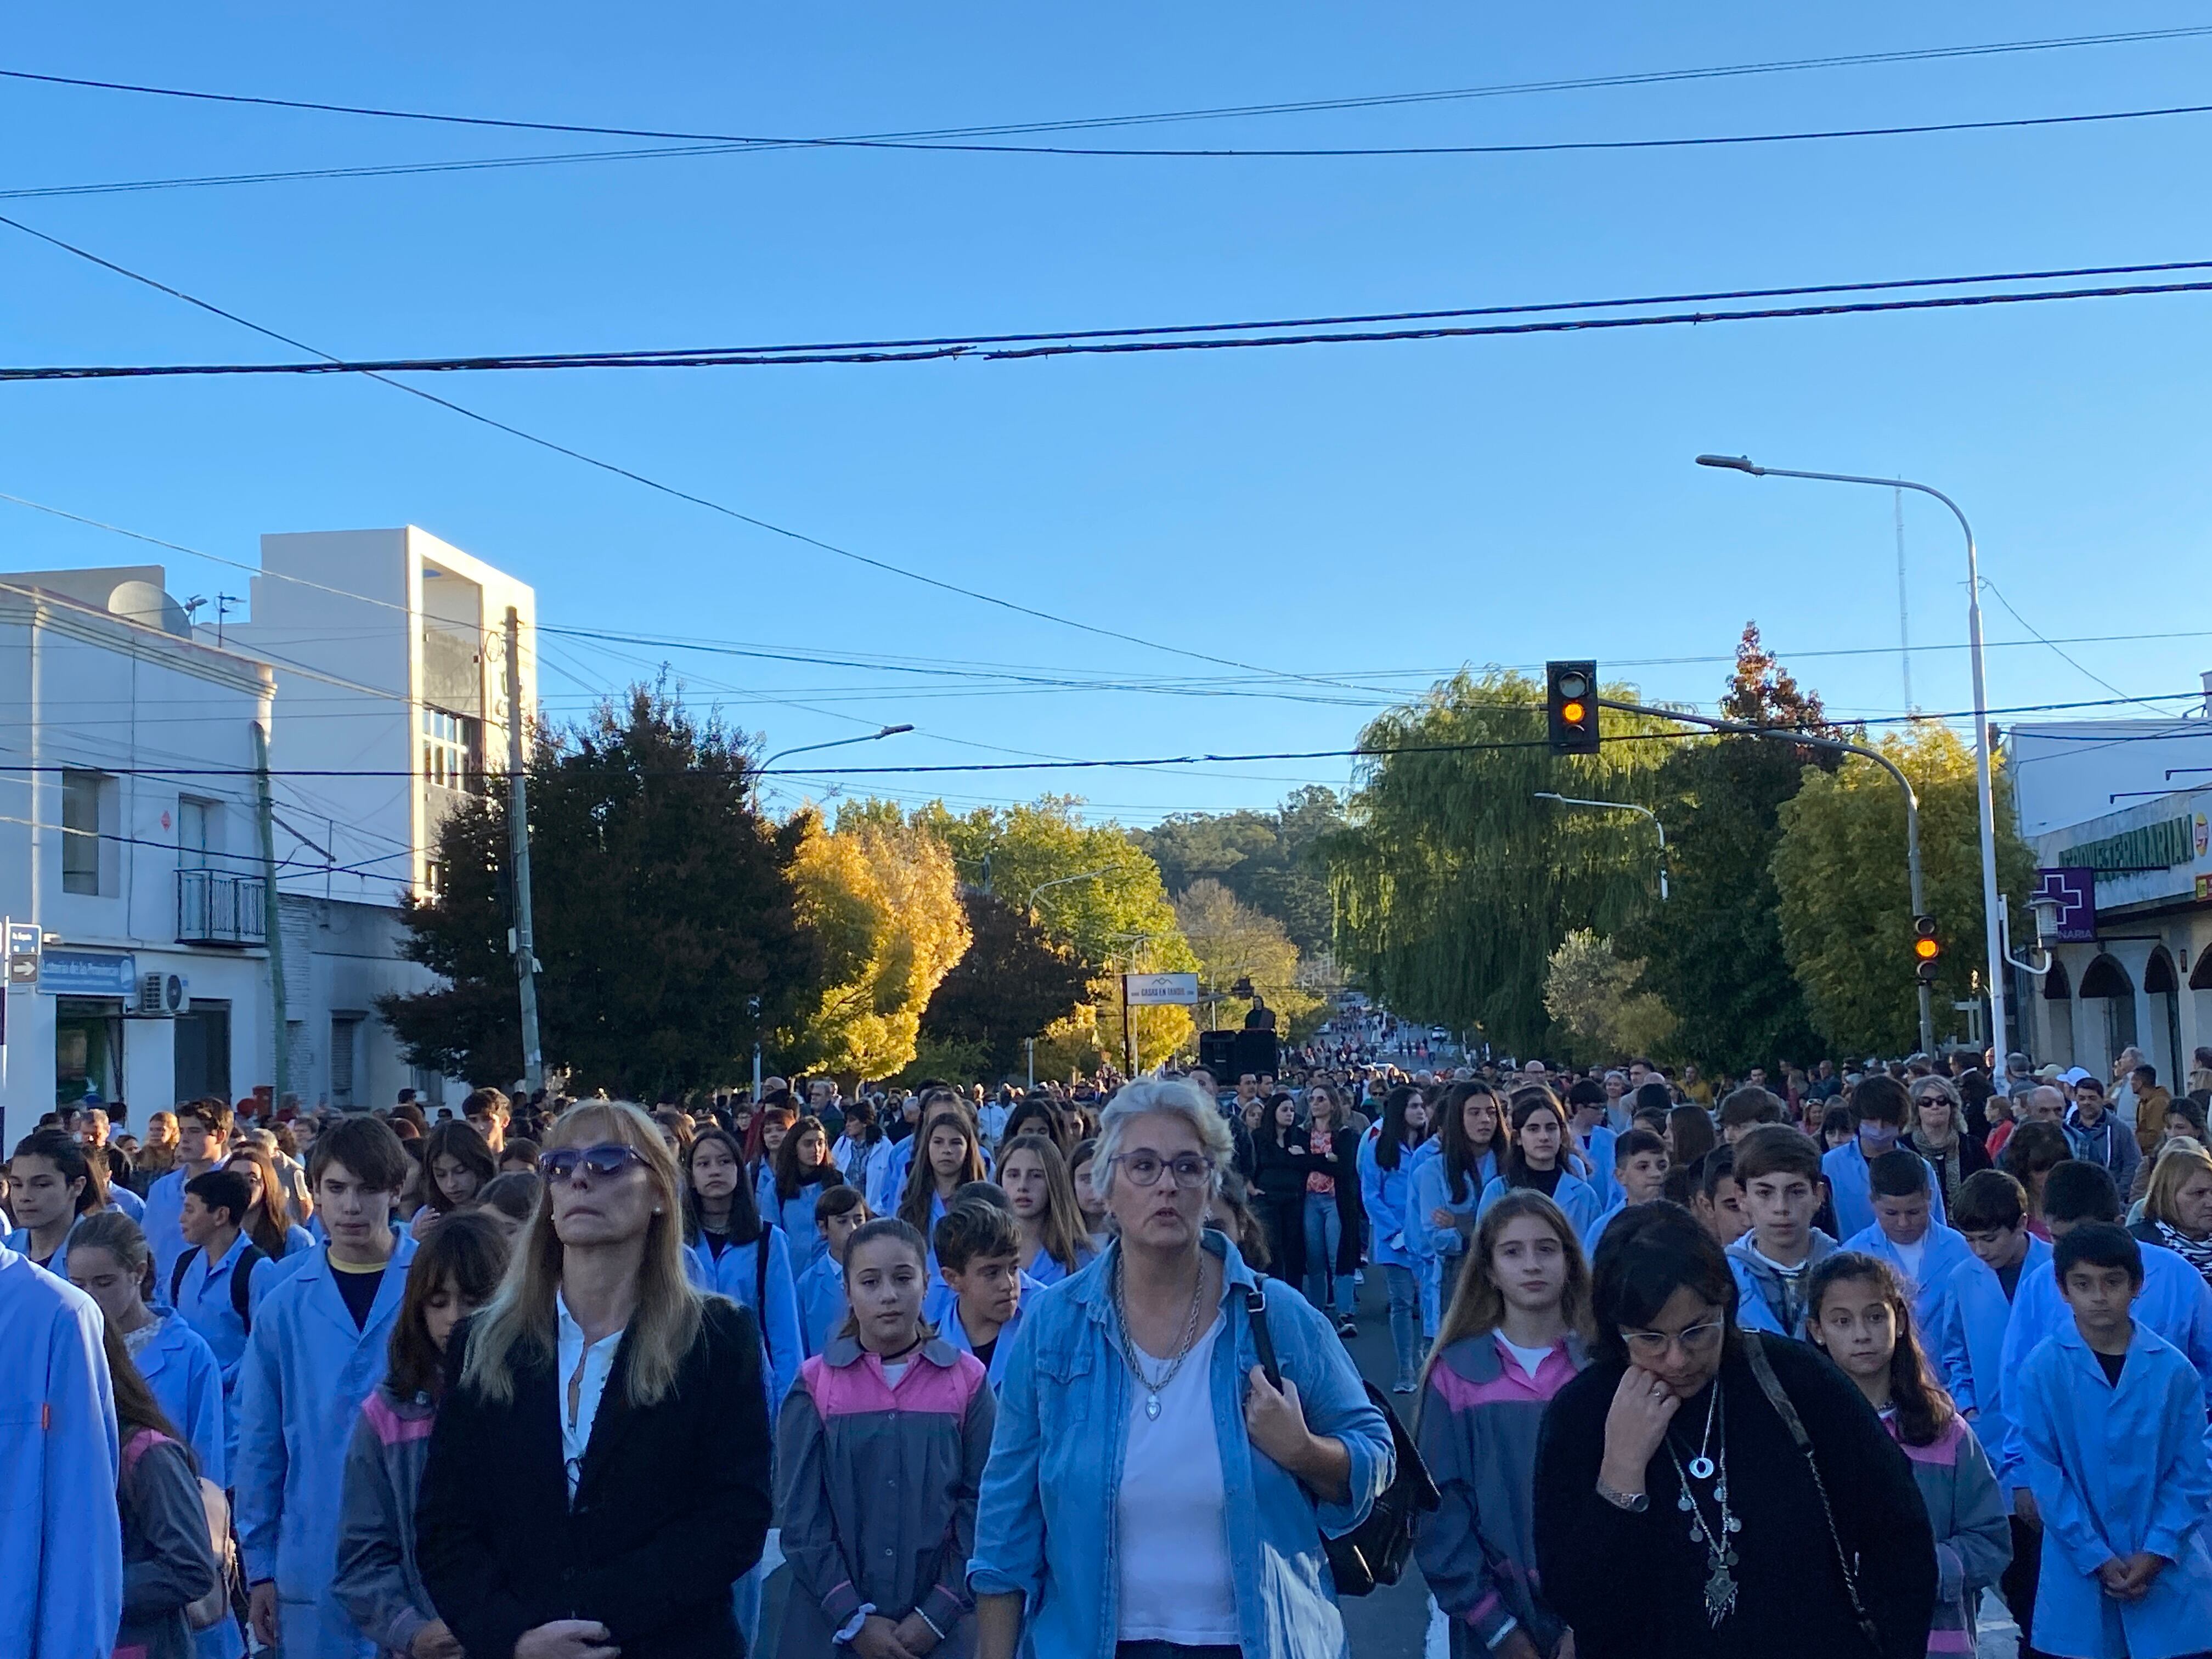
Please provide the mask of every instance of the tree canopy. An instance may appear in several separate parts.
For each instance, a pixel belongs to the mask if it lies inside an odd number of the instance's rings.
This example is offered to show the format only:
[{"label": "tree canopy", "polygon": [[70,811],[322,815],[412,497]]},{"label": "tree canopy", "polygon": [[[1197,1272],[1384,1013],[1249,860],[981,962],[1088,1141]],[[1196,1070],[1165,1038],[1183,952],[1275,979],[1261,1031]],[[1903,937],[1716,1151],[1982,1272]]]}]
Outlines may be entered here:
[{"label": "tree canopy", "polygon": [[1238,1029],[1253,1005],[1249,999],[1224,994],[1246,980],[1278,1016],[1278,1030],[1285,1041],[1301,1042],[1317,1026],[1327,1003],[1301,981],[1299,951],[1279,919],[1243,902],[1222,883],[1207,877],[1194,883],[1174,901],[1179,924],[1199,962],[1202,988],[1218,996],[1212,1006],[1213,1024],[1222,1028]]},{"label": "tree canopy", "polygon": [[1343,825],[1342,807],[1334,792],[1319,785],[1297,788],[1278,810],[1171,815],[1152,830],[1132,830],[1130,837],[1156,860],[1170,894],[1181,896],[1199,881],[1212,878],[1242,903],[1275,919],[1302,955],[1311,958],[1330,950],[1333,918],[1326,867],[1319,851],[1322,837]]},{"label": "tree canopy", "polygon": [[971,939],[967,952],[939,984],[921,1017],[921,1030],[937,1070],[1003,1078],[1020,1069],[1024,1041],[1042,1036],[1057,1023],[1068,1020],[1085,998],[1097,971],[1068,945],[1054,939],[1024,911],[972,886],[960,893]]}]

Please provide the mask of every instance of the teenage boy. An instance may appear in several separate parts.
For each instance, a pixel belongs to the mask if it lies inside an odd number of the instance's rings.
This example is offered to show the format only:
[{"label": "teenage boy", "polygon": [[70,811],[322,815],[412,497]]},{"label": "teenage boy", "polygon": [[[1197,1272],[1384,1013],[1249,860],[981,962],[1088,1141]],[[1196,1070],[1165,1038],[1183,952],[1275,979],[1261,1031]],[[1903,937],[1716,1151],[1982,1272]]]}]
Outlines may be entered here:
[{"label": "teenage boy", "polygon": [[[2140,1286],[2134,1298],[2131,1317],[2178,1350],[2196,1368],[2200,1378],[2200,1412],[2212,1404],[2212,1288],[2179,1254],[2147,1243],[2140,1249]],[[2118,1224],[2122,1207],[2110,1175],[2100,1165],[2067,1160],[2052,1167],[2043,1188],[2043,1218],[2057,1245],[2082,1224]],[[2016,1378],[2036,1348],[2069,1328],[2069,1312],[2056,1272],[2022,1276],[2004,1343],[2001,1368],[2006,1379]],[[2016,1468],[2024,1462],[2016,1415],[2005,1456]]]},{"label": "teenage boy", "polygon": [[56,1127],[36,1129],[16,1146],[9,1167],[9,1197],[17,1225],[6,1237],[6,1246],[66,1282],[68,1240],[78,1218],[99,1203],[86,1152],[72,1134]]},{"label": "teenage boy", "polygon": [[2027,1194],[2010,1174],[1993,1169],[1978,1171],[1960,1185],[1953,1218],[1970,1253],[1946,1281],[1931,1347],[1958,1410],[1973,1422],[2010,1511],[2012,1559],[1999,1582],[1998,1589],[2021,1632],[2021,1650],[2031,1653],[2039,1545],[2032,1496],[2023,1504],[2027,1486],[2008,1448],[2011,1436],[2002,1356],[2017,1293],[2024,1281],[2049,1274],[2052,1247],[2027,1230]]},{"label": "teenage boy", "polygon": [[1735,1147],[1734,1174],[1742,1190],[1752,1230],[1728,1250],[1729,1261],[1739,1289],[1738,1323],[1744,1328],[1803,1340],[1808,1307],[1807,1282],[1810,1270],[1837,1249],[1834,1239],[1812,1224],[1820,1205],[1820,1158],[1814,1141],[1786,1125],[1765,1125],[1752,1130]]},{"label": "teenage boy", "polygon": [[1700,1223],[1725,1251],[1749,1231],[1750,1222],[1744,1207],[1742,1191],[1735,1176],[1733,1147],[1717,1146],[1692,1165],[1698,1181],[1691,1207]]},{"label": "teenage boy", "polygon": [[1753,1130],[1765,1125],[1786,1122],[1787,1110],[1779,1098],[1763,1087],[1748,1085],[1733,1091],[1722,1101],[1717,1117],[1722,1143],[1734,1147]]},{"label": "teenage boy", "polygon": [[1566,1097],[1569,1127],[1574,1135],[1574,1144],[1587,1161],[1589,1183],[1596,1192],[1601,1211],[1615,1206],[1620,1195],[1616,1177],[1616,1131],[1606,1123],[1608,1103],[1604,1084],[1586,1077],[1570,1086]]},{"label": "teenage boy", "polygon": [[2142,1155],[2132,1130],[2111,1110],[2100,1080],[2087,1074],[2075,1086],[2073,1108],[2066,1114],[2063,1126],[2074,1158],[2102,1166],[2111,1176],[2118,1191],[2129,1192]]},{"label": "teenage boy", "polygon": [[463,1117],[482,1134],[495,1157],[501,1151],[507,1129],[511,1121],[511,1107],[507,1096],[497,1088],[485,1087],[472,1091],[463,1103]]},{"label": "teenage boy", "polygon": [[275,1271],[241,1230],[251,1205],[251,1191],[242,1173],[219,1168],[194,1177],[187,1185],[179,1224],[188,1246],[156,1287],[167,1305],[206,1340],[222,1369],[227,1411],[227,1441],[234,1467],[237,1426],[236,1389],[250,1331],[254,1273]]},{"label": "teenage boy", "polygon": [[345,1455],[363,1400],[380,1381],[416,1242],[392,1226],[392,1208],[410,1166],[398,1138],[383,1121],[370,1116],[348,1116],[319,1135],[310,1160],[310,1180],[328,1241],[255,1274],[252,1331],[240,1371],[236,1513],[254,1635],[289,1659],[360,1659],[367,1647],[331,1593]]},{"label": "teenage boy", "polygon": [[955,1203],[933,1230],[933,1241],[945,1294],[939,1297],[938,1335],[957,1352],[969,1352],[984,1365],[994,1392],[1000,1388],[1018,1326],[1022,1300],[1047,1288],[1020,1270],[1018,1231],[1010,1211],[993,1202],[970,1200]]},{"label": "teenage boy", "polygon": [[1914,1320],[1923,1352],[1934,1355],[1940,1335],[1941,1309],[1949,1277],[1972,1255],[1964,1238],[1950,1227],[1934,1224],[1932,1218],[1934,1182],[1929,1164],[1915,1152],[1899,1148],[1876,1157],[1869,1166],[1875,1224],[1848,1237],[1840,1248],[1869,1254],[1887,1261],[1904,1279],[1912,1298]]},{"label": "teenage boy", "polygon": [[[1850,1237],[1875,1224],[1869,1170],[1873,1159],[1897,1147],[1913,1114],[1909,1096],[1903,1084],[1881,1073],[1870,1073],[1852,1090],[1848,1104],[1856,1129],[1854,1138],[1825,1154],[1821,1166],[1828,1177],[1839,1234]],[[1931,1194],[1931,1214],[1936,1225],[1948,1224],[1941,1189]]]},{"label": "teenage boy", "polygon": [[143,1224],[154,1264],[156,1297],[167,1298],[172,1271],[190,1243],[183,1235],[180,1220],[185,1204],[185,1188],[190,1182],[213,1170],[227,1149],[234,1121],[230,1107],[209,1098],[178,1107],[177,1167],[156,1179],[147,1190]]},{"label": "teenage boy", "polygon": [[2121,1227],[2104,1221],[2075,1224],[2055,1246],[2053,1266],[2070,1320],[2027,1358],[2016,1386],[2017,1432],[2044,1528],[2034,1627],[2039,1650],[2078,1656],[2172,1656],[2202,1651],[2212,1627],[2212,1559],[2203,1538],[2207,1507],[2212,1504],[2212,1462],[2208,1462],[2202,1383],[2187,1359],[2130,1311],[2145,1281],[2142,1247]]},{"label": "teenage boy", "polygon": [[823,1352],[848,1313],[843,1267],[847,1243],[854,1233],[871,1218],[864,1199],[855,1186],[835,1184],[823,1186],[815,1204],[815,1224],[824,1249],[798,1279],[797,1290],[803,1342],[808,1358]]},{"label": "teenage boy", "polygon": [[1599,1241],[1613,1219],[1631,1206],[1655,1201],[1663,1196],[1670,1164],[1664,1142],[1646,1129],[1632,1128],[1620,1134],[1613,1144],[1613,1187],[1617,1196],[1611,1206],[1599,1215],[1586,1231],[1583,1240],[1585,1256],[1593,1260]]}]

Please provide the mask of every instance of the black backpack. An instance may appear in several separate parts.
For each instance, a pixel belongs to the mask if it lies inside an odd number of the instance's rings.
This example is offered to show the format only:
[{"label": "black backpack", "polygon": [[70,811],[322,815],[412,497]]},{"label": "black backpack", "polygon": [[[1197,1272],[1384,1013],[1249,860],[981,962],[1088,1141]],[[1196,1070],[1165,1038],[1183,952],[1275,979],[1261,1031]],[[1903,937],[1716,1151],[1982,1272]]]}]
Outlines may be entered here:
[{"label": "black backpack", "polygon": [[[1415,1442],[1401,1424],[1387,1397],[1363,1378],[1366,1398],[1382,1413],[1390,1431],[1395,1458],[1393,1482],[1376,1499],[1366,1518],[1351,1533],[1340,1538],[1322,1538],[1339,1596],[1365,1596],[1380,1586],[1398,1583],[1411,1555],[1418,1518],[1441,1507],[1441,1494],[1422,1462]],[[1267,1320],[1266,1292],[1254,1285],[1243,1292],[1258,1356],[1269,1382],[1279,1389],[1282,1377]]]},{"label": "black backpack", "polygon": [[[262,1252],[249,1241],[234,1264],[229,1279],[232,1306],[247,1335],[251,1334],[250,1279],[254,1264],[264,1257]],[[177,1307],[183,1281],[192,1263],[201,1256],[202,1251],[197,1246],[189,1248],[173,1266],[169,1287],[169,1299],[172,1308]]]}]

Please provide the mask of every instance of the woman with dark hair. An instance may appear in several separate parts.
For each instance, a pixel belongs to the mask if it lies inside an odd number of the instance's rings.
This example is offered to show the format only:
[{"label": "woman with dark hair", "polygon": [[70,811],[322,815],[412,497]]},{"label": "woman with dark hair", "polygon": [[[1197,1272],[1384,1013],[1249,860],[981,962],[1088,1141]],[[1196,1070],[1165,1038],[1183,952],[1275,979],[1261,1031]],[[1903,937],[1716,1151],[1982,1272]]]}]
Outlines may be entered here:
[{"label": "woman with dark hair", "polygon": [[1838,1103],[1831,1103],[1822,1109],[1817,1126],[1817,1136],[1823,1153],[1844,1145],[1855,1137],[1856,1129],[1848,1108]]},{"label": "woman with dark hair", "polygon": [[1510,1100],[1511,1137],[1500,1161],[1498,1174],[1486,1185],[1477,1209],[1478,1217],[1510,1190],[1534,1189],[1552,1198],[1581,1234],[1596,1221],[1603,1207],[1593,1186],[1566,1166],[1571,1134],[1564,1109],[1548,1089],[1539,1087],[1516,1091]]},{"label": "woman with dark hair", "polygon": [[249,1190],[249,1208],[242,1231],[264,1256],[273,1262],[316,1247],[313,1234],[294,1220],[290,1199],[268,1152],[251,1144],[233,1152],[223,1166],[245,1176]]},{"label": "woman with dark hair", "polygon": [[1031,1095],[1012,1106],[997,1143],[1000,1154],[1024,1134],[1041,1135],[1059,1144],[1062,1127],[1060,1115],[1048,1097]]},{"label": "woman with dark hair", "polygon": [[1719,1143],[1711,1113],[1705,1109],[1693,1104],[1671,1108],[1666,1122],[1670,1167],[1685,1169],[1697,1163]]},{"label": "woman with dark hair", "polygon": [[2018,1182],[2027,1197],[2027,1231],[2049,1243],[2052,1237],[2042,1217],[2044,1187],[2052,1168],[2074,1158],[2071,1146],[2060,1125],[2039,1119],[2021,1121],[1998,1156],[1997,1167]]},{"label": "woman with dark hair", "polygon": [[422,1146],[424,1207],[437,1216],[448,1214],[476,1200],[481,1191],[498,1174],[498,1161],[480,1131],[464,1119],[441,1121],[431,1129]]},{"label": "woman with dark hair", "polygon": [[123,1595],[120,1626],[112,1640],[117,1659],[192,1659],[195,1639],[186,1610],[215,1593],[222,1583],[193,1455],[137,1368],[115,1324],[103,1321],[103,1344],[112,1384],[120,1469],[117,1495],[122,1529]]},{"label": "woman with dark hair", "polygon": [[796,1378],[804,1348],[790,1240],[781,1228],[766,1225],[758,1213],[732,1133],[711,1127],[697,1134],[684,1157],[683,1215],[687,1274],[696,1287],[727,1297],[752,1310],[763,1340],[763,1374],[772,1419]]},{"label": "woman with dark hair", "polygon": [[772,1164],[775,1213],[763,1217],[785,1233],[794,1279],[810,1267],[827,1246],[814,1226],[814,1206],[824,1186],[842,1184],[842,1178],[830,1154],[829,1138],[821,1119],[810,1115],[799,1117],[778,1149]]},{"label": "woman with dark hair", "polygon": [[1780,1652],[1807,1659],[1922,1659],[1938,1589],[1935,1540],[1907,1460],[1863,1397],[1833,1366],[1803,1346],[1737,1329],[1735,1284],[1719,1244],[1685,1211],[1664,1202],[1634,1207],[1607,1230],[1594,1267],[1592,1297],[1597,1361],[1557,1394],[1544,1421],[1535,1473],[1535,1553],[1545,1596],[1574,1632],[1577,1659],[1764,1659]]},{"label": "woman with dark hair", "polygon": [[1361,1143],[1358,1158],[1364,1207],[1371,1224],[1370,1260],[1382,1274],[1389,1293],[1390,1328],[1398,1366],[1393,1392],[1410,1395],[1416,1391],[1419,1348],[1419,1261],[1407,1237],[1414,1152],[1427,1135],[1428,1109],[1419,1089],[1400,1085],[1385,1096],[1382,1121]]},{"label": "woman with dark hair", "polygon": [[1271,1275],[1296,1287],[1304,1277],[1304,1215],[1309,1158],[1307,1137],[1294,1098],[1287,1093],[1276,1096],[1264,1109],[1260,1123],[1253,1131],[1254,1164],[1252,1188],[1267,1230]]},{"label": "woman with dark hair", "polygon": [[380,1659],[457,1659],[460,1644],[437,1614],[416,1566],[414,1517],[430,1431],[443,1389],[445,1351],[455,1325],[493,1297],[510,1254],[505,1237],[491,1216],[472,1211],[445,1218],[429,1229],[408,1269],[404,1292],[387,1347],[386,1376],[366,1399],[355,1425],[344,1466],[333,1592],[358,1631],[377,1644]]},{"label": "woman with dark hair", "polygon": [[1418,1257],[1424,1330],[1435,1332],[1452,1299],[1452,1287],[1477,1222],[1477,1211],[1482,1194],[1499,1172],[1500,1154],[1508,1150],[1508,1138],[1498,1099],[1489,1084],[1478,1079],[1455,1083],[1447,1091],[1437,1115],[1437,1133],[1418,1155],[1409,1194],[1407,1238]]},{"label": "woman with dark hair", "polygon": [[1307,1134],[1310,1164],[1306,1176],[1304,1219],[1306,1295],[1317,1309],[1334,1314],[1340,1336],[1357,1334],[1352,1317],[1355,1299],[1355,1279],[1362,1250],[1357,1172],[1359,1133],[1349,1121],[1341,1094],[1334,1085],[1317,1081],[1306,1090]]}]

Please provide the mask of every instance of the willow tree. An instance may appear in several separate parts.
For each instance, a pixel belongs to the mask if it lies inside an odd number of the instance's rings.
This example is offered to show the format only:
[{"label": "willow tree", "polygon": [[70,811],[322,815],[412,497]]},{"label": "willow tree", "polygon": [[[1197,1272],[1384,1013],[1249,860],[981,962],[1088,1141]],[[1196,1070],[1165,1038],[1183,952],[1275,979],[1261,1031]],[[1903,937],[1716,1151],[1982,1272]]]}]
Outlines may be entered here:
[{"label": "willow tree", "polygon": [[[1553,1034],[1543,998],[1550,957],[1568,933],[1585,927],[1609,938],[1656,902],[1656,849],[1650,823],[1632,814],[1572,808],[1537,799],[1539,793],[1655,805],[1656,775],[1680,728],[1663,720],[1601,710],[1601,751],[1594,757],[1555,757],[1548,751],[1541,685],[1525,676],[1492,667],[1478,678],[1464,672],[1435,687],[1419,702],[1385,713],[1362,732],[1361,747],[1383,752],[1366,762],[1343,830],[1323,840],[1336,909],[1339,958],[1389,1006],[1407,1018],[1480,1030],[1492,1042],[1520,1054],[1540,1050]],[[1613,686],[1604,695],[1633,701],[1633,688]]]}]

